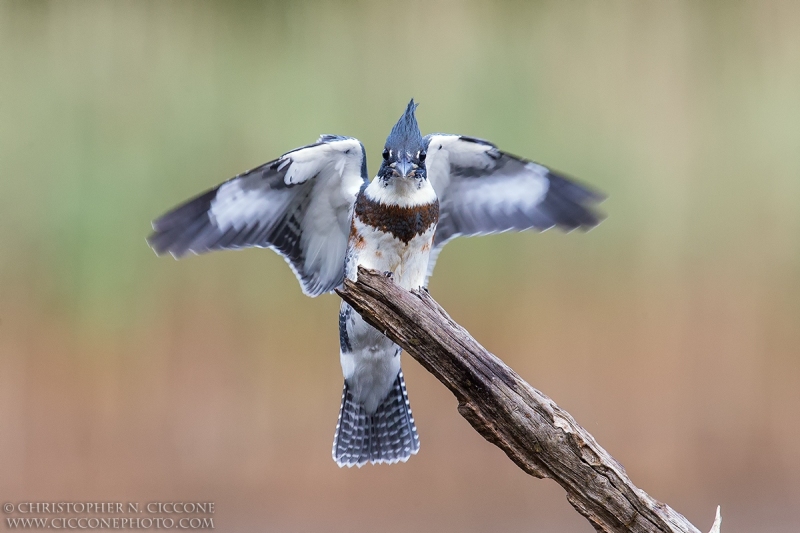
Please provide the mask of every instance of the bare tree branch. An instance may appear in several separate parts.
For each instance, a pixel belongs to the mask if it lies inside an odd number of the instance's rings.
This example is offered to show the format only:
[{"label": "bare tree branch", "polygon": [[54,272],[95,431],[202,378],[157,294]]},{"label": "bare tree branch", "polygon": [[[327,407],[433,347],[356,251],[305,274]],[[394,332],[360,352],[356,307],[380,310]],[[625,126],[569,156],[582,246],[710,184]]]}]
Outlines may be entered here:
[{"label": "bare tree branch", "polygon": [[[538,478],[551,477],[565,489],[568,500],[577,511],[587,518],[597,531],[623,533],[700,533],[687,519],[666,505],[657,501],[633,484],[620,464],[597,443],[593,437],[551,399],[528,384],[498,358],[487,351],[448,315],[426,291],[405,291],[382,273],[359,268],[357,283],[347,279],[338,294],[369,322],[403,348],[454,393],[459,403],[458,410],[485,439],[499,447],[524,471]],[[719,531],[719,524],[715,521],[715,533]]]}]

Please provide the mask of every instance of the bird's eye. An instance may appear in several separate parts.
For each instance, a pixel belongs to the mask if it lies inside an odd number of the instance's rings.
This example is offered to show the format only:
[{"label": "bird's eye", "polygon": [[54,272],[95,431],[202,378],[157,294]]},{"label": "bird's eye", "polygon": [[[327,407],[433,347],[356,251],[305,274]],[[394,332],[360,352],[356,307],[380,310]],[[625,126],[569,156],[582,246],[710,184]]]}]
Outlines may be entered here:
[{"label": "bird's eye", "polygon": [[419,152],[418,158],[420,162],[424,162],[426,158],[426,152],[422,151],[423,152]]},{"label": "bird's eye", "polygon": [[390,156],[390,150],[386,149],[384,149],[383,154],[382,153],[383,157],[384,160],[388,160]]}]

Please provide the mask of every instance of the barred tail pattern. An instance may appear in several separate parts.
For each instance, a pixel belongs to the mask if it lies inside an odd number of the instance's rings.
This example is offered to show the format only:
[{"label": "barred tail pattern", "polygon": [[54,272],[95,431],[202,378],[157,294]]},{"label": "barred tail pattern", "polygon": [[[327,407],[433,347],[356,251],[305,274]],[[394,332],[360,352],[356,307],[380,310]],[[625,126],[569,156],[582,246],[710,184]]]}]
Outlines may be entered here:
[{"label": "barred tail pattern", "polygon": [[404,462],[419,450],[419,440],[410,407],[402,371],[397,376],[392,389],[373,414],[367,414],[363,405],[356,403],[345,382],[339,418],[336,429],[332,452],[333,458],[340,467],[362,466],[368,462],[374,464]]}]

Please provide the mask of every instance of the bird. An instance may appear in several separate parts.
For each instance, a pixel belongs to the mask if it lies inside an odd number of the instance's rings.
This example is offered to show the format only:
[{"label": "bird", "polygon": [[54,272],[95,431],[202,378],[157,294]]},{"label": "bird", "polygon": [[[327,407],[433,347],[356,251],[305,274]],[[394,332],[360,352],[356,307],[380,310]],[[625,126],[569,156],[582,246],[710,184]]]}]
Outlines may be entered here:
[{"label": "bird", "polygon": [[[596,207],[606,196],[598,190],[540,164],[503,151],[487,140],[463,135],[436,133],[422,137],[416,117],[417,104],[412,99],[386,139],[378,173],[369,180],[365,147],[357,138],[323,134],[315,143],[296,148],[271,161],[236,176],[178,206],[153,221],[153,232],[146,240],[157,255],[170,254],[176,258],[218,250],[256,247],[273,249],[284,258],[300,282],[302,292],[312,298],[336,290],[346,279],[355,280],[359,266],[382,271],[406,290],[426,288],[441,249],[454,238],[531,229],[541,231],[556,227],[566,231],[592,229],[605,217]],[[332,457],[340,467],[405,462],[421,449],[400,362],[401,348],[362,319],[347,303],[342,302],[339,313],[340,360],[344,381],[340,411],[334,435]]]}]

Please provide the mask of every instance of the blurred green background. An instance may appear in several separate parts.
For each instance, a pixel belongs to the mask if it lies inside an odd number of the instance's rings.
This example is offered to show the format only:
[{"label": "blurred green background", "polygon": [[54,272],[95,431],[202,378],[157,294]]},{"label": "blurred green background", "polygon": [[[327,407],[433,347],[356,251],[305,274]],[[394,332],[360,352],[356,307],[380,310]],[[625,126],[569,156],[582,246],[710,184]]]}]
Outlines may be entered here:
[{"label": "blurred green background", "polygon": [[0,501],[215,501],[217,529],[224,531],[593,531],[553,481],[530,479],[459,417],[454,398],[407,355],[404,364],[422,450],[405,465],[339,470],[329,456],[341,393],[335,296],[307,299],[281,258],[266,250],[219,253],[180,261],[156,257],[144,243],[152,219],[189,196],[327,133],[357,136],[369,150],[371,174],[387,133],[411,96],[421,103],[418,114],[423,133],[439,131],[475,135],[592,183],[608,193],[606,222],[588,234],[530,233],[457,240],[444,250],[431,285],[432,293],[477,339],[573,414],[626,469],[634,482],[708,531],[716,504],[722,504],[725,532],[797,532],[800,525],[800,4],[795,2],[210,2],[0,2]]}]

